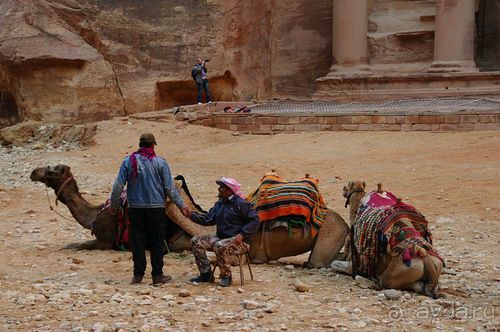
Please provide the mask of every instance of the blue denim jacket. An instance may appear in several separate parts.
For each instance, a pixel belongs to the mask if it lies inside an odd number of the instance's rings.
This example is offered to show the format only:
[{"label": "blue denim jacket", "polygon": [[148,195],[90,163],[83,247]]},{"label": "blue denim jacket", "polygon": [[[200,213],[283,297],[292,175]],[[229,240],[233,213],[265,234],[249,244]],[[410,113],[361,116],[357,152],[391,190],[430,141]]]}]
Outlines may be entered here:
[{"label": "blue denim jacket", "polygon": [[132,166],[129,156],[124,159],[121,165],[118,176],[114,184],[110,199],[112,208],[118,208],[120,195],[126,183],[127,185],[127,196],[129,208],[165,208],[165,200],[167,196],[180,208],[185,206],[184,202],[177,189],[172,178],[169,167],[165,159],[157,156],[151,159],[138,154],[136,154],[138,176],[132,179]]}]

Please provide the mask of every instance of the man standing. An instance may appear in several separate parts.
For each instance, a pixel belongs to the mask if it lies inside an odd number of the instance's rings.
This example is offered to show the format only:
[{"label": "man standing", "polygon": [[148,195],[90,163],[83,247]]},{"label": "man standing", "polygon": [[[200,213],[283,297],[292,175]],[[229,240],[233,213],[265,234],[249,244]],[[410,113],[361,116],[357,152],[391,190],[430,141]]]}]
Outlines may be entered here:
[{"label": "man standing", "polygon": [[126,183],[127,185],[128,213],[131,221],[131,228],[133,258],[134,265],[132,283],[134,284],[141,283],[146,269],[146,264],[145,250],[148,245],[151,257],[153,286],[171,281],[171,277],[163,274],[163,250],[166,225],[168,220],[165,214],[165,200],[167,195],[178,206],[184,216],[189,217],[191,213],[188,207],[186,207],[174,183],[166,160],[156,155],[154,149],[156,142],[154,135],[146,132],[140,136],[139,145],[140,149],[124,159],[121,165],[118,176],[113,186],[110,201],[110,212],[115,215],[119,204],[119,197]]},{"label": "man standing", "polygon": [[207,103],[211,103],[211,99],[208,86],[207,67],[206,69],[205,62],[209,60],[203,60],[200,58],[198,58],[196,63],[192,70],[191,74],[197,85],[197,100],[198,104],[202,104],[202,89],[206,90],[205,91]]},{"label": "man standing", "polygon": [[219,185],[218,192],[219,199],[206,215],[202,215],[195,212],[191,213],[191,220],[199,224],[208,226],[212,225],[216,225],[217,230],[216,235],[210,235],[196,236],[192,238],[192,249],[200,275],[190,280],[194,282],[209,282],[213,280],[211,273],[210,263],[206,255],[206,250],[214,251],[220,271],[220,286],[225,287],[230,286],[232,282],[231,271],[228,260],[229,256],[237,255],[248,252],[250,248],[250,243],[252,235],[258,230],[260,222],[256,212],[248,201],[245,200],[240,190],[240,185],[235,179],[223,177],[215,182]]}]

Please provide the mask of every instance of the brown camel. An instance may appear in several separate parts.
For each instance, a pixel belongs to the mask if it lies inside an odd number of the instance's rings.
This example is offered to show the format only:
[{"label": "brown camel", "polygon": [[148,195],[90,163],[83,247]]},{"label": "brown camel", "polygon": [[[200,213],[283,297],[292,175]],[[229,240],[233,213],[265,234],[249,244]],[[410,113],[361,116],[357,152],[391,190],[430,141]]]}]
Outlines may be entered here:
[{"label": "brown camel", "polygon": [[[420,257],[412,258],[409,267],[404,264],[401,255],[387,252],[378,256],[376,261],[375,274],[377,280],[380,288],[387,288],[411,290],[437,299],[438,280],[443,267],[443,262],[439,258],[432,255],[423,250]],[[355,218],[359,207],[362,200],[365,195],[365,183],[361,181],[352,181],[343,189],[343,195],[347,199],[346,206],[350,204],[350,216]],[[336,271],[348,274],[352,274],[352,260],[345,261],[335,261],[330,265]],[[404,218],[400,219],[408,228],[414,228],[411,220]],[[379,186],[379,192],[382,187]],[[356,231],[355,227],[352,231]]]},{"label": "brown camel", "polygon": [[[321,227],[316,237],[305,236],[303,228],[289,228],[287,223],[278,221],[270,221],[262,224],[257,232],[252,238],[249,256],[252,263],[265,263],[271,260],[276,260],[282,257],[287,257],[302,254],[311,251],[308,261],[303,265],[306,267],[317,268],[330,266],[331,262],[335,259],[344,245],[345,239],[349,231],[349,227],[340,215],[329,209],[324,222]],[[182,217],[177,209],[167,207],[167,215],[174,220],[178,220]]]},{"label": "brown camel", "polygon": [[[278,222],[268,222],[265,229],[261,229],[252,239],[250,257],[253,263],[263,263],[285,257],[298,255],[312,250],[306,266],[311,267],[324,267],[329,266],[343,246],[349,229],[342,217],[330,209],[317,237],[313,238],[304,236],[302,229],[291,229],[290,234],[286,224]],[[85,200],[79,192],[77,184],[70,171],[70,167],[63,165],[52,167],[35,168],[31,175],[31,180],[42,182],[55,191],[58,198],[61,202],[67,205],[74,218],[86,229],[92,229],[96,239],[79,244],[73,244],[69,246],[81,249],[112,249],[117,229],[117,217],[111,214],[106,210],[102,211],[102,205],[92,205]],[[173,203],[167,201],[166,214],[174,223],[175,228],[168,237],[169,249],[175,252],[191,249],[191,237],[195,235],[210,234],[215,234],[215,226],[199,226],[183,216]],[[199,205],[194,202],[182,177],[177,177],[176,184],[185,202],[192,211],[202,211]]]},{"label": "brown camel", "polygon": [[[58,200],[67,206],[75,220],[83,227],[92,231],[97,239],[68,245],[69,248],[88,249],[99,249],[103,250],[112,249],[116,236],[118,221],[117,216],[110,214],[108,209],[102,210],[103,205],[94,205],[88,202],[81,196],[76,182],[70,170],[70,167],[65,165],[58,165],[54,167],[49,166],[34,169],[31,174],[31,180],[41,182],[55,191]],[[192,223],[182,225],[188,229],[181,228],[175,222],[169,224],[172,226],[169,232],[167,240],[171,251],[180,251],[191,248],[189,231],[192,235],[205,234],[210,234],[214,232],[214,227],[205,228]],[[186,204],[190,205],[191,201],[186,196],[185,192],[181,191]],[[193,205],[189,208],[195,208]]]}]

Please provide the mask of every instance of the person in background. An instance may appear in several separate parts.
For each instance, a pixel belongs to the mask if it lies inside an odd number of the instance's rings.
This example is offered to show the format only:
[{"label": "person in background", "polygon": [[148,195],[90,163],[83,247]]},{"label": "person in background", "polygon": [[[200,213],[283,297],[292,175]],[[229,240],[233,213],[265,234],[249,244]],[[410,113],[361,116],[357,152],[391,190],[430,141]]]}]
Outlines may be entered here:
[{"label": "person in background", "polygon": [[202,90],[205,91],[207,103],[211,103],[211,98],[208,85],[207,69],[205,63],[210,60],[203,60],[200,58],[198,58],[196,63],[193,68],[191,74],[193,79],[196,83],[197,87],[197,100],[198,104],[202,104]]}]

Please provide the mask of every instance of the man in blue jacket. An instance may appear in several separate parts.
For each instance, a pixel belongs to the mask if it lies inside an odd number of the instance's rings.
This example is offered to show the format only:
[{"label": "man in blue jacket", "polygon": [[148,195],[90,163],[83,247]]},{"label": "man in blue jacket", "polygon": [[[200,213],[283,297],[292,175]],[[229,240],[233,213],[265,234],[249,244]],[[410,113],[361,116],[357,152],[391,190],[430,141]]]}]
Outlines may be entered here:
[{"label": "man in blue jacket", "polygon": [[140,135],[139,149],[123,160],[111,194],[110,212],[115,215],[119,204],[120,195],[126,183],[127,185],[128,212],[131,222],[131,233],[133,245],[132,249],[134,266],[132,284],[141,283],[146,269],[146,264],[145,250],[148,245],[151,255],[152,275],[153,285],[158,285],[170,281],[171,277],[163,274],[164,239],[167,220],[165,213],[165,200],[167,196],[178,206],[184,216],[189,217],[191,213],[189,209],[184,203],[174,183],[166,160],[156,155],[154,149],[156,142],[154,135],[148,133]]},{"label": "man in blue jacket", "polygon": [[235,179],[223,177],[215,182],[219,185],[219,199],[206,215],[199,214],[195,212],[191,213],[191,220],[202,225],[216,225],[217,230],[215,235],[210,235],[196,236],[192,238],[192,249],[200,275],[192,279],[193,282],[209,282],[213,280],[211,273],[210,263],[206,255],[206,250],[214,251],[216,255],[217,263],[220,269],[220,286],[225,287],[230,286],[232,282],[231,271],[228,259],[230,256],[237,255],[248,252],[250,248],[250,243],[252,235],[258,230],[260,222],[256,212],[249,202],[244,199],[240,189],[240,185]]}]

